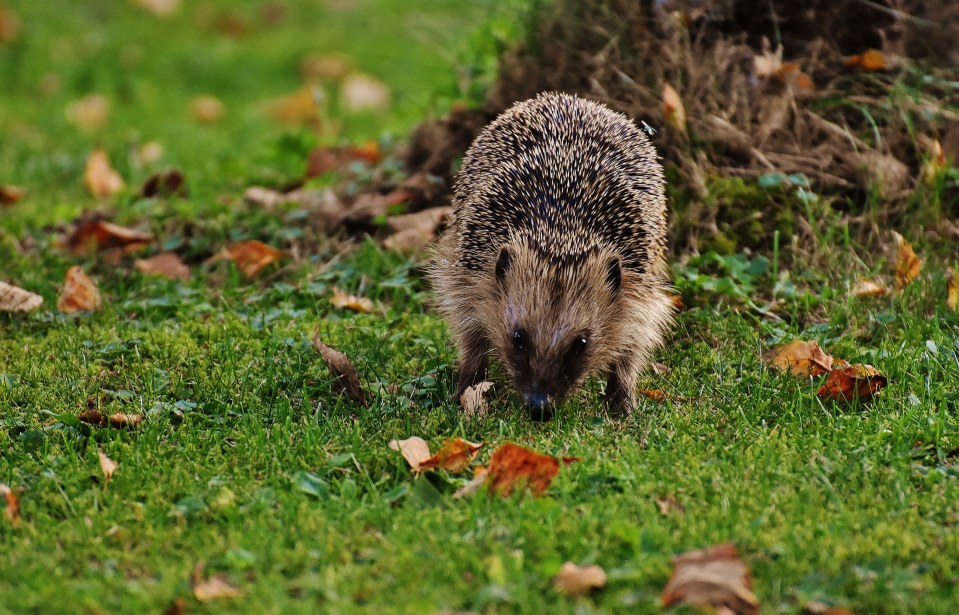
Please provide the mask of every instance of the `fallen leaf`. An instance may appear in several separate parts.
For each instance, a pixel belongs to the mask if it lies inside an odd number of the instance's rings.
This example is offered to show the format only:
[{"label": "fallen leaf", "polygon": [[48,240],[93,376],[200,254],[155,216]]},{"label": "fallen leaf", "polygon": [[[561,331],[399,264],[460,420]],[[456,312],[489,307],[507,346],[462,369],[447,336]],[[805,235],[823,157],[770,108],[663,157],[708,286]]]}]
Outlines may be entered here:
[{"label": "fallen leaf", "polygon": [[663,110],[665,121],[682,134],[686,134],[686,115],[683,103],[677,92],[668,83],[664,83],[663,90]]},{"label": "fallen leaf", "polygon": [[357,371],[347,355],[328,346],[323,343],[317,331],[313,339],[313,344],[320,353],[323,359],[333,376],[332,387],[337,394],[346,394],[348,398],[364,407],[368,407],[368,402],[362,389]]},{"label": "fallen leaf", "polygon": [[292,124],[305,124],[316,121],[318,117],[317,97],[323,95],[314,87],[304,87],[282,97],[274,99],[266,103],[266,112],[276,121]]},{"label": "fallen leaf", "polygon": [[470,496],[474,494],[486,483],[487,475],[487,469],[484,467],[476,467],[474,470],[474,475],[472,479],[465,484],[453,494],[452,498],[457,499]]},{"label": "fallen leaf", "polygon": [[441,448],[436,454],[421,462],[414,470],[419,471],[440,468],[453,473],[458,473],[466,470],[484,444],[480,443],[473,443],[460,438],[446,440]]},{"label": "fallen leaf", "polygon": [[869,49],[862,53],[854,55],[848,57],[845,62],[847,66],[855,67],[859,67],[865,70],[875,71],[885,69],[887,65],[885,57],[881,51],[874,49]]},{"label": "fallen leaf", "polygon": [[909,242],[904,239],[902,235],[894,231],[893,236],[897,245],[896,273],[897,283],[897,288],[902,289],[916,278],[920,273],[922,266],[922,261],[918,258]]},{"label": "fallen leaf", "polygon": [[20,506],[17,494],[6,484],[0,483],[0,495],[4,496],[6,501],[5,516],[11,524],[15,527],[19,526],[20,520]]},{"label": "fallen leaf", "polygon": [[0,5],[0,43],[9,43],[14,41],[19,35],[21,28],[21,23],[15,14],[4,5]]},{"label": "fallen leaf", "polygon": [[221,119],[225,113],[225,107],[219,99],[213,96],[206,95],[194,98],[190,104],[190,110],[194,119],[203,123],[216,123]]},{"label": "fallen leaf", "polygon": [[180,0],[133,0],[134,4],[146,9],[156,15],[162,17],[168,17],[176,13],[180,7]]},{"label": "fallen leaf", "polygon": [[467,388],[461,395],[459,400],[464,413],[468,417],[473,417],[482,416],[488,411],[488,403],[485,398],[485,394],[494,384],[489,381],[483,381]]},{"label": "fallen leaf", "polygon": [[67,272],[64,286],[58,299],[57,306],[58,310],[64,313],[71,313],[79,311],[96,311],[100,309],[102,301],[99,291],[95,283],[84,271],[81,266],[72,266]]},{"label": "fallen leaf", "polygon": [[832,368],[833,358],[823,352],[816,341],[804,341],[796,339],[785,345],[767,350],[762,356],[763,363],[770,367],[802,377],[817,376],[826,373]]},{"label": "fallen leaf", "polygon": [[105,415],[96,410],[91,410],[86,412],[80,413],[77,417],[81,422],[101,427],[110,426],[117,429],[124,428],[137,428],[142,422],[142,415],[136,414],[115,413],[111,415]]},{"label": "fallen leaf", "polygon": [[303,77],[309,81],[314,81],[327,79],[334,80],[340,79],[347,75],[352,69],[352,59],[348,56],[340,54],[322,55],[307,55],[300,62],[300,70]]},{"label": "fallen leaf", "polygon": [[[516,490],[526,487],[536,496],[542,495],[548,488],[560,468],[560,460],[550,456],[540,454],[512,443],[508,443],[501,446],[493,453],[487,468],[486,483],[491,491],[503,497],[507,497]],[[573,461],[563,459],[565,463]]]},{"label": "fallen leaf", "polygon": [[118,463],[109,458],[102,450],[98,450],[98,456],[101,469],[105,479],[105,484],[108,483],[118,468]]},{"label": "fallen leaf", "polygon": [[657,362],[653,362],[650,367],[652,372],[658,376],[663,377],[668,376],[672,369],[666,365],[662,363]]},{"label": "fallen leaf", "polygon": [[420,437],[416,436],[411,436],[410,438],[399,440],[391,440],[388,445],[392,449],[398,451],[410,465],[412,470],[417,471],[421,463],[430,458],[431,454],[427,442]]},{"label": "fallen leaf", "polygon": [[189,267],[183,263],[179,256],[172,252],[163,252],[146,259],[139,259],[134,262],[135,268],[145,275],[155,275],[169,279],[184,280],[188,280],[191,275]]},{"label": "fallen leaf", "polygon": [[137,162],[141,165],[149,165],[159,161],[163,157],[164,149],[162,144],[156,141],[150,141],[137,148],[134,155]]},{"label": "fallen leaf", "polygon": [[362,313],[369,313],[373,311],[374,305],[372,301],[368,298],[349,294],[334,286],[332,296],[330,300],[332,306],[338,308],[343,308]]},{"label": "fallen leaf", "polygon": [[205,262],[209,263],[226,260],[235,263],[246,278],[252,278],[264,268],[281,259],[284,253],[280,250],[256,240],[251,240],[234,243],[224,248]]},{"label": "fallen leaf", "polygon": [[685,506],[677,500],[673,495],[667,495],[662,497],[656,498],[655,502],[660,513],[664,517],[674,513],[680,514],[681,515],[685,513]]},{"label": "fallen leaf", "polygon": [[344,77],[340,85],[340,94],[343,106],[350,111],[373,110],[383,111],[388,108],[390,100],[390,90],[388,86],[374,77],[360,73],[350,73]]},{"label": "fallen leaf", "polygon": [[390,216],[387,220],[387,226],[395,233],[384,240],[383,244],[386,248],[404,252],[416,252],[434,240],[440,227],[448,218],[453,208],[446,206],[428,208],[414,213]]},{"label": "fallen leaf", "polygon": [[683,402],[688,401],[688,398],[671,394],[661,389],[642,389],[637,391],[638,394],[643,396],[650,400],[659,402],[666,401],[670,401]]},{"label": "fallen leaf", "polygon": [[343,173],[348,171],[351,165],[358,162],[370,165],[375,165],[383,158],[377,141],[370,140],[358,145],[345,147],[337,147],[323,146],[312,149],[308,156],[305,178],[309,179],[333,172]]},{"label": "fallen leaf", "polygon": [[44,302],[41,296],[4,282],[0,282],[0,312],[26,312],[34,310]]},{"label": "fallen leaf", "polygon": [[764,78],[771,77],[779,74],[782,67],[782,57],[783,49],[782,45],[778,45],[774,52],[770,47],[769,39],[762,37],[763,49],[762,53],[758,53],[753,56],[753,69],[754,73],[757,77]]},{"label": "fallen leaf", "polygon": [[[954,312],[959,311],[959,274],[957,274],[956,270],[951,267],[947,269],[947,296],[946,303],[950,310]],[[0,288],[0,297],[2,297],[2,288]]]},{"label": "fallen leaf", "polygon": [[64,113],[68,122],[76,128],[88,133],[93,132],[105,124],[109,117],[110,105],[106,97],[99,94],[91,94],[83,98],[71,102],[66,106]]},{"label": "fallen leaf", "polygon": [[607,581],[607,575],[602,568],[596,565],[580,566],[568,560],[561,567],[553,581],[554,587],[557,591],[568,595],[579,596],[596,589],[604,587]]},{"label": "fallen leaf", "polygon": [[111,196],[124,188],[124,181],[120,176],[110,165],[107,153],[101,149],[95,149],[88,156],[84,172],[84,183],[89,192],[94,196],[99,198]]},{"label": "fallen leaf", "polygon": [[96,219],[83,222],[73,231],[66,241],[67,247],[76,254],[83,254],[115,248],[127,248],[143,245],[151,242],[154,238],[152,234],[120,226],[103,220]]},{"label": "fallen leaf", "polygon": [[876,296],[882,296],[886,294],[885,288],[871,279],[865,279],[864,278],[856,281],[851,290],[854,297]]},{"label": "fallen leaf", "polygon": [[753,615],[759,612],[759,601],[752,591],[749,568],[740,560],[735,546],[727,543],[706,549],[688,552],[676,557],[674,561],[674,570],[661,597],[663,606],[668,607],[677,604],[686,604],[715,609],[719,612],[740,615]]},{"label": "fallen leaf", "polygon": [[870,398],[887,385],[887,378],[870,365],[862,364],[849,364],[837,361],[821,387],[817,390],[817,395],[821,397],[848,401],[854,399],[860,399],[865,400]]},{"label": "fallen leaf", "polygon": [[205,564],[201,562],[195,566],[192,576],[193,593],[195,598],[202,603],[206,603],[214,600],[239,598],[244,596],[244,592],[238,588],[229,583],[225,575],[221,574],[214,575],[207,579],[202,579]]},{"label": "fallen leaf", "polygon": [[148,198],[159,197],[169,197],[173,196],[185,198],[190,194],[185,183],[185,177],[183,173],[175,168],[167,171],[155,174],[149,177],[144,183],[141,189],[141,196]]},{"label": "fallen leaf", "polygon": [[939,139],[931,139],[928,146],[928,155],[922,166],[921,175],[923,182],[929,184],[933,184],[942,173],[948,169],[948,165],[943,148]]},{"label": "fallen leaf", "polygon": [[0,185],[0,206],[9,206],[14,204],[21,200],[25,195],[25,189],[19,186],[7,185]]},{"label": "fallen leaf", "polygon": [[667,296],[671,302],[673,306],[677,311],[681,311],[685,309],[684,300],[682,295],[677,293],[668,293]]}]

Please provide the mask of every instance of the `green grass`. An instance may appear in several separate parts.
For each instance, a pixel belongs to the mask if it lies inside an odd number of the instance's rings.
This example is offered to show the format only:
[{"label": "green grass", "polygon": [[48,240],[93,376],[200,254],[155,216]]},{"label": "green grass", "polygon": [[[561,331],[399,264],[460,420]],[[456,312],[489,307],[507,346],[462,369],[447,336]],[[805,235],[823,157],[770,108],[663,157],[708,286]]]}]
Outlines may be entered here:
[{"label": "green grass", "polygon": [[[459,3],[434,3],[420,12],[403,13],[400,3],[362,4],[354,16],[311,2],[275,32],[223,39],[193,24],[191,2],[172,29],[124,3],[19,3],[12,4],[25,26],[19,49],[0,47],[0,81],[11,94],[0,101],[3,126],[29,126],[31,133],[0,142],[3,180],[28,186],[28,200],[0,212],[0,277],[44,295],[45,307],[29,316],[0,315],[0,482],[22,490],[19,528],[0,516],[0,613],[163,612],[177,596],[186,598],[189,612],[430,613],[446,609],[501,613],[655,612],[675,554],[725,541],[734,541],[752,570],[763,612],[797,613],[810,599],[847,606],[859,613],[953,613],[959,600],[959,465],[959,316],[944,309],[943,266],[929,258],[922,277],[899,295],[875,299],[851,299],[846,284],[865,271],[849,248],[838,251],[822,271],[777,262],[779,281],[762,260],[709,255],[675,268],[687,305],[660,360],[673,369],[667,377],[648,376],[641,385],[696,398],[688,403],[647,404],[626,421],[605,417],[596,381],[547,424],[530,422],[501,383],[488,416],[468,420],[447,401],[454,379],[454,355],[444,328],[430,309],[418,262],[365,243],[339,258],[336,245],[309,240],[295,209],[271,213],[234,203],[241,190],[261,178],[293,171],[262,163],[284,131],[250,107],[211,127],[196,127],[182,109],[193,94],[223,83],[220,96],[230,110],[298,86],[294,59],[305,50],[345,50],[403,95],[387,115],[344,127],[343,137],[358,139],[410,126],[440,98],[456,94],[446,53],[394,25],[437,15],[449,40],[474,37],[464,54],[485,44],[479,12],[459,15]],[[193,190],[188,200],[143,200],[128,194],[110,202],[123,221],[142,221],[192,261],[194,278],[183,284],[142,277],[126,259],[120,265],[72,256],[54,246],[55,231],[41,228],[95,205],[78,180],[84,155],[95,142],[123,152],[135,134],[165,143],[169,163],[184,169]],[[420,434],[436,448],[447,436],[487,442],[480,463],[498,443],[516,442],[548,454],[582,458],[562,471],[545,497],[450,499],[461,478],[440,474],[415,479],[388,440]],[[62,106],[94,83],[119,97],[125,77],[109,54],[63,61],[64,92],[34,103],[30,85],[52,66],[44,50],[61,37],[115,51],[132,42],[156,50],[111,126],[97,137],[76,135],[62,120]],[[890,378],[890,386],[870,405],[823,402],[812,383],[772,373],[759,363],[759,350],[801,334],[846,360],[871,363]],[[247,238],[314,249],[247,282],[231,265],[198,263],[229,240]],[[372,403],[364,410],[333,394],[329,373],[309,341],[315,331],[354,359]],[[106,302],[97,314],[61,315],[53,307],[67,267],[80,263],[97,279]],[[576,600],[555,593],[550,580],[565,560],[602,565],[611,578],[604,591]],[[246,597],[200,605],[191,596],[190,575],[199,561],[243,590]],[[91,405],[146,417],[136,431],[78,427],[68,418]],[[330,307],[333,285],[374,298],[384,311],[359,316]],[[202,82],[172,78],[209,46]],[[101,449],[120,466],[105,485],[96,456]],[[686,512],[661,515],[655,500],[675,496]],[[783,322],[764,318],[760,309],[775,294]],[[344,28],[358,14],[383,28]],[[174,109],[147,121],[140,105]],[[120,166],[131,183],[149,172]],[[247,3],[236,10],[253,16],[259,4]],[[376,73],[385,61],[407,68]],[[152,86],[159,100],[134,94]]]}]

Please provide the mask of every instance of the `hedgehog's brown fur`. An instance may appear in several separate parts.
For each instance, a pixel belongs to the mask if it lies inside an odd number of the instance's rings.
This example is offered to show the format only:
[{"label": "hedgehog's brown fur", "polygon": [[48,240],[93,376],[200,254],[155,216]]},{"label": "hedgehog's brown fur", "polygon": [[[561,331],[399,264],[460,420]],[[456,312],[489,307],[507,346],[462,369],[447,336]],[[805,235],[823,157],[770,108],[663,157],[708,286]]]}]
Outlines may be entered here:
[{"label": "hedgehog's brown fur", "polygon": [[458,350],[460,371],[456,398],[469,386],[484,379],[490,354],[505,368],[515,388],[524,396],[535,418],[549,417],[551,408],[592,374],[607,375],[607,398],[612,408],[627,411],[635,402],[635,381],[663,340],[671,320],[672,305],[666,293],[665,262],[666,211],[662,168],[645,134],[625,117],[601,105],[569,95],[547,93],[513,106],[490,124],[473,142],[456,177],[451,224],[440,241],[429,271],[440,312],[448,324]]}]

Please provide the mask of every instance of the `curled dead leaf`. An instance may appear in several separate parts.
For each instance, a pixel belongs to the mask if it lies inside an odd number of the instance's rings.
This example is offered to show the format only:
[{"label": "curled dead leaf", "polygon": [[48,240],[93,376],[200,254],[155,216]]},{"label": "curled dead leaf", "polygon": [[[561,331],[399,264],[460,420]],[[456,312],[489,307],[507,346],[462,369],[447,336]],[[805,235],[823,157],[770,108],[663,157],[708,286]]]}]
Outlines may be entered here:
[{"label": "curled dead leaf", "polygon": [[101,308],[102,300],[98,289],[94,281],[84,271],[81,266],[72,266],[67,272],[64,286],[58,299],[57,306],[58,310],[64,313],[71,313],[79,311],[96,311]]},{"label": "curled dead leaf", "polygon": [[266,105],[266,113],[276,121],[291,124],[306,124],[317,121],[318,111],[317,99],[322,96],[322,91],[315,87],[308,86],[281,97],[269,101]]},{"label": "curled dead leaf", "polygon": [[4,512],[5,516],[14,527],[18,526],[20,522],[20,505],[17,493],[6,484],[0,483],[0,493],[4,498],[6,502],[6,506]]},{"label": "curled dead leaf", "polygon": [[204,562],[199,562],[194,568],[191,581],[193,586],[193,592],[194,596],[199,602],[204,603],[222,599],[234,599],[244,597],[244,591],[231,585],[224,574],[217,574],[203,580],[203,574],[205,566]]},{"label": "curled dead leaf", "polygon": [[77,417],[81,422],[101,427],[109,426],[117,429],[126,428],[137,428],[142,422],[143,416],[139,414],[116,413],[109,415],[103,414],[96,410],[91,410],[86,412],[80,413]]},{"label": "curled dead leaf", "polygon": [[344,77],[340,85],[340,94],[343,106],[350,111],[375,110],[385,110],[390,104],[390,89],[386,84],[371,76],[360,73],[350,73]]},{"label": "curled dead leaf", "polygon": [[387,221],[387,226],[395,233],[383,241],[384,247],[403,252],[416,252],[431,242],[436,237],[440,227],[448,217],[452,207],[443,206],[430,208],[415,213],[390,216]]},{"label": "curled dead leaf", "polygon": [[489,381],[483,381],[467,388],[460,397],[460,404],[465,414],[469,417],[475,417],[484,415],[488,409],[488,403],[485,397],[485,393],[492,388],[493,383]]},{"label": "curled dead leaf", "polygon": [[[493,453],[487,468],[486,481],[490,491],[504,497],[525,487],[529,489],[534,495],[539,496],[545,492],[558,472],[561,461],[553,457],[541,454],[512,443],[508,443],[501,446]],[[570,463],[577,460],[563,458],[562,463]]]},{"label": "curled dead leaf", "polygon": [[188,280],[191,275],[189,267],[183,263],[179,256],[172,252],[163,252],[146,259],[139,259],[135,261],[134,265],[139,271],[145,275],[155,275],[169,279],[184,280]]},{"label": "curled dead leaf", "polygon": [[887,66],[886,58],[881,51],[874,49],[869,49],[860,54],[856,54],[848,57],[845,62],[847,66],[861,68],[865,70],[873,71],[884,70]]},{"label": "curled dead leaf", "polygon": [[264,268],[280,260],[285,255],[282,251],[257,240],[250,240],[235,243],[225,247],[205,262],[210,263],[221,261],[229,261],[235,263],[245,277],[250,278],[254,277]]},{"label": "curled dead leaf", "polygon": [[0,312],[26,312],[31,311],[39,307],[43,302],[43,298],[39,295],[4,282],[0,282]]},{"label": "curled dead leaf", "polygon": [[66,244],[69,249],[76,254],[83,254],[115,248],[129,248],[146,244],[153,240],[153,234],[124,227],[99,219],[84,221],[77,226],[67,239]]},{"label": "curled dead leaf", "polygon": [[484,444],[480,443],[473,443],[460,438],[446,440],[440,450],[434,455],[423,461],[414,469],[418,471],[440,468],[453,473],[458,473],[466,470]]},{"label": "curled dead leaf", "polygon": [[25,189],[19,186],[7,185],[0,185],[0,207],[13,205],[22,199],[25,195]]},{"label": "curled dead leaf", "polygon": [[107,153],[101,149],[95,149],[88,156],[84,172],[84,183],[88,191],[95,197],[101,198],[111,196],[124,188],[125,184],[122,178],[110,165]]},{"label": "curled dead leaf", "polygon": [[352,311],[363,313],[371,313],[374,308],[373,302],[368,298],[349,294],[334,286],[332,296],[330,300],[332,306],[337,308],[348,309]]},{"label": "curled dead leaf", "polygon": [[70,102],[66,107],[64,113],[68,122],[76,128],[85,132],[93,132],[105,124],[109,117],[110,105],[106,97],[99,94],[91,94],[83,98]]},{"label": "curled dead leaf", "polygon": [[320,353],[329,370],[333,376],[332,387],[337,394],[345,394],[354,402],[364,407],[368,407],[368,402],[361,386],[357,370],[350,360],[347,355],[328,346],[323,343],[317,331],[313,339],[314,346]]},{"label": "curled dead leaf", "polygon": [[688,552],[676,557],[674,561],[674,569],[661,597],[663,606],[667,607],[676,604],[696,605],[741,615],[756,615],[759,609],[759,600],[752,592],[749,568],[740,559],[735,546],[727,543],[706,549]]},{"label": "curled dead leaf", "polygon": [[418,471],[420,464],[430,458],[431,454],[427,442],[419,436],[411,436],[410,438],[399,440],[390,440],[388,447],[399,452],[411,467],[412,471]]},{"label": "curled dead leaf", "polygon": [[910,243],[901,235],[894,231],[893,236],[897,246],[896,256],[896,268],[897,288],[902,289],[914,280],[921,273],[922,262],[915,253]]},{"label": "curled dead leaf", "polygon": [[682,100],[674,88],[669,83],[664,83],[662,99],[663,103],[663,111],[665,122],[681,133],[685,135],[687,126],[685,109]]},{"label": "curled dead leaf", "polygon": [[833,358],[823,352],[816,341],[804,341],[796,339],[785,345],[767,350],[762,356],[763,363],[770,367],[802,377],[817,376],[826,373],[832,368]]},{"label": "curled dead leaf", "polygon": [[862,364],[856,364],[850,365],[844,362],[837,361],[817,393],[819,397],[848,401],[854,399],[868,400],[887,385],[887,378],[870,365]]},{"label": "curled dead leaf", "polygon": [[105,484],[108,483],[118,468],[118,463],[109,458],[102,450],[98,450],[98,457],[100,466],[105,480]]},{"label": "curled dead leaf", "polygon": [[870,279],[861,278],[855,282],[851,290],[854,297],[878,296],[884,296],[886,293],[885,287]]},{"label": "curled dead leaf", "polygon": [[604,587],[607,581],[607,576],[604,570],[596,565],[579,566],[568,560],[561,567],[553,581],[554,587],[557,591],[568,595],[579,596],[596,589]]}]

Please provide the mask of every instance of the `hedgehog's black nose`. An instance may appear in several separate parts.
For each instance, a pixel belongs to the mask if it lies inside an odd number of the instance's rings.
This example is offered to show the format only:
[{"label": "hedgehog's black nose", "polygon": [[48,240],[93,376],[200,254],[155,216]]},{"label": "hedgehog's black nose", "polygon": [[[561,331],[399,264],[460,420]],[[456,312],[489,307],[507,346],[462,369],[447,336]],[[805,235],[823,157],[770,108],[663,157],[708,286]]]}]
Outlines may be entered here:
[{"label": "hedgehog's black nose", "polygon": [[531,419],[535,421],[545,421],[551,419],[553,412],[553,408],[548,396],[544,393],[530,393],[524,395],[525,401],[530,414]]}]

